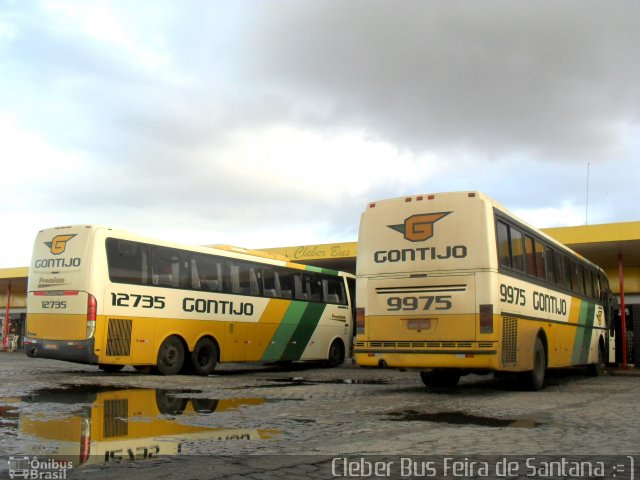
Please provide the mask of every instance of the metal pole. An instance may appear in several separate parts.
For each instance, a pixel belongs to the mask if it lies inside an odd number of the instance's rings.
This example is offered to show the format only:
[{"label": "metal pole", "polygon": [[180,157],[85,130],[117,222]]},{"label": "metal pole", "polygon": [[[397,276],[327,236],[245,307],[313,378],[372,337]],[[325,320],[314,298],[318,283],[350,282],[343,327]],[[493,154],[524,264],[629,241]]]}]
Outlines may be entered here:
[{"label": "metal pole", "polygon": [[3,342],[5,352],[8,348],[8,342],[9,320],[10,305],[11,291],[11,284],[10,280],[8,284],[7,297],[7,302],[4,322],[3,329]]},{"label": "metal pole", "polygon": [[627,368],[627,355],[626,332],[626,310],[624,296],[624,274],[622,254],[619,254],[618,257],[619,262],[618,266],[619,284],[620,293],[621,323],[621,336],[622,358],[622,368]]}]

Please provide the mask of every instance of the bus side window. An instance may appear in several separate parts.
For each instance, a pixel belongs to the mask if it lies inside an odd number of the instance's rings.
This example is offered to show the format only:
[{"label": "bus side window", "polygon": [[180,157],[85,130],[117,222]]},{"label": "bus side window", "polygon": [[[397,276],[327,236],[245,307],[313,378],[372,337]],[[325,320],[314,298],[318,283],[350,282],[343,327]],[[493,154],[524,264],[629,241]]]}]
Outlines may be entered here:
[{"label": "bus side window", "polygon": [[498,249],[499,265],[506,267],[511,268],[510,244],[509,235],[509,229],[508,225],[503,222],[498,220],[497,223],[497,233]]},{"label": "bus side window", "polygon": [[584,285],[583,278],[581,272],[581,267],[577,263],[572,261],[571,264],[571,273],[572,285],[575,292],[580,294],[584,294]]},{"label": "bus side window", "polygon": [[524,242],[523,235],[521,231],[511,226],[510,231],[512,266],[513,268],[520,271],[525,271],[524,248]]},{"label": "bus side window", "polygon": [[556,277],[555,260],[554,250],[552,248],[544,246],[544,257],[546,276],[550,283],[555,284],[557,281]]},{"label": "bus side window", "polygon": [[544,252],[544,245],[536,240],[534,248],[535,254],[536,271],[538,278],[545,279],[547,278],[547,272],[545,267]]},{"label": "bus side window", "polygon": [[599,275],[592,272],[592,277],[594,285],[595,290],[594,293],[595,298],[600,299],[601,299],[602,295],[602,288]]},{"label": "bus side window", "polygon": [[593,294],[594,288],[593,290],[593,285],[592,276],[590,270],[586,269],[583,270],[584,274],[585,292],[585,293],[588,297],[592,298],[594,296]]},{"label": "bus side window", "polygon": [[322,301],[322,290],[321,279],[320,275],[313,273],[306,273],[302,275],[302,299],[310,301]]},{"label": "bus side window", "polygon": [[208,255],[196,255],[192,260],[192,268],[191,272],[192,282],[192,288],[193,288],[205,291],[218,292],[222,291],[222,265],[219,258]]},{"label": "bus side window", "polygon": [[294,274],[292,273],[286,272],[278,272],[279,281],[281,290],[281,297],[287,299],[292,299],[294,291]]},{"label": "bus side window", "polygon": [[151,256],[152,282],[154,286],[173,287],[180,287],[180,253],[171,249],[163,247],[157,247],[155,246],[151,248]]},{"label": "bus side window", "polygon": [[281,292],[280,285],[278,279],[277,273],[270,269],[263,269],[262,274],[263,287],[264,297],[281,297]]},{"label": "bus side window", "polygon": [[143,285],[148,283],[148,248],[147,246],[124,240],[108,238],[106,242],[106,247],[109,276],[111,281],[125,283]]},{"label": "bus side window", "polygon": [[346,304],[346,297],[344,288],[344,284],[341,278],[326,277],[322,279],[323,294],[324,302],[334,304]]},{"label": "bus side window", "polygon": [[564,274],[565,288],[572,290],[577,289],[577,279],[574,279],[574,275],[571,262],[568,257],[563,256],[563,266]]},{"label": "bus side window", "polygon": [[526,270],[529,275],[536,276],[536,264],[534,246],[534,242],[533,238],[526,234],[524,238],[525,244],[525,252],[526,266]]}]

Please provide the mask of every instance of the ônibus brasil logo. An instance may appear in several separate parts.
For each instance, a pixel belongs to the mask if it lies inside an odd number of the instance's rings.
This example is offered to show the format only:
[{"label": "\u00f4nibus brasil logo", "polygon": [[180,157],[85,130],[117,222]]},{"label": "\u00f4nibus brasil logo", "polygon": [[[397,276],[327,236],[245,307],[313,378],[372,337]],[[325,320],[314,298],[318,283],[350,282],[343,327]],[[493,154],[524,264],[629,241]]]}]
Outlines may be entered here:
[{"label": "\u00f4nibus brasil logo", "polygon": [[437,212],[439,213],[417,214],[406,218],[403,224],[393,225],[388,225],[388,227],[398,232],[403,234],[405,239],[412,242],[417,242],[424,241],[430,238],[434,235],[434,224],[441,219],[453,212]]},{"label": "\u00f4nibus brasil logo", "polygon": [[77,235],[75,234],[67,234],[65,235],[58,235],[53,238],[50,242],[44,242],[50,250],[52,254],[57,255],[61,254],[65,252],[67,242]]}]

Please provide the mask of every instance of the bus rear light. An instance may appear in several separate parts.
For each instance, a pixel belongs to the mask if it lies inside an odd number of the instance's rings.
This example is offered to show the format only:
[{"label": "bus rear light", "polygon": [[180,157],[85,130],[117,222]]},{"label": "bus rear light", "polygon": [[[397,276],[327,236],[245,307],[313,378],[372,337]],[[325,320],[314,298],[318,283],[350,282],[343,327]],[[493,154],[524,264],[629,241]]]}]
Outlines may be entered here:
[{"label": "bus rear light", "polygon": [[417,201],[421,201],[425,198],[422,196],[417,196],[416,199]]},{"label": "bus rear light", "polygon": [[370,203],[369,206],[369,208],[374,208],[376,205],[376,203]]},{"label": "bus rear light", "polygon": [[485,305],[480,305],[480,334],[493,334],[493,304],[487,304]]},{"label": "bus rear light", "polygon": [[428,200],[432,200],[435,199],[435,195],[428,195],[427,198]]},{"label": "bus rear light", "polygon": [[406,197],[405,199],[405,203],[406,201],[407,203],[412,201],[412,198],[410,197]]},{"label": "bus rear light", "polygon": [[357,308],[356,311],[356,334],[364,334],[365,328],[365,309],[363,308]]},{"label": "bus rear light", "polygon": [[89,460],[91,451],[91,425],[89,419],[83,418],[82,421],[81,433],[80,442],[80,447],[79,464],[81,465],[85,463]]},{"label": "bus rear light", "polygon": [[86,334],[86,338],[91,338],[94,336],[96,328],[97,304],[96,298],[92,295],[88,293],[87,306]]}]

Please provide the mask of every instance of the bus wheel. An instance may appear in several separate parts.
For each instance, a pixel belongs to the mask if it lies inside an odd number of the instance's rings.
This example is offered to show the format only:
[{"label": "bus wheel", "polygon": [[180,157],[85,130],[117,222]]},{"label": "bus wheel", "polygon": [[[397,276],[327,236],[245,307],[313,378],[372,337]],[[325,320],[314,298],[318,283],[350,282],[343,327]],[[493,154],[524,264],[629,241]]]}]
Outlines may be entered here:
[{"label": "bus wheel", "polygon": [[205,376],[210,374],[214,370],[217,363],[218,350],[214,341],[209,338],[204,337],[198,341],[191,355],[191,362],[193,369],[196,374]]},{"label": "bus wheel", "polygon": [[188,400],[185,398],[178,397],[174,396],[182,392],[177,391],[167,390],[156,390],[156,405],[160,414],[171,415],[179,415],[183,413],[186,407]]},{"label": "bus wheel", "polygon": [[176,375],[181,369],[184,362],[184,348],[180,339],[176,336],[171,336],[164,340],[160,348],[158,353],[156,370],[163,375]]},{"label": "bus wheel", "polygon": [[98,366],[100,370],[101,370],[106,373],[116,373],[123,369],[124,365],[103,364],[99,364]]},{"label": "bus wheel", "polygon": [[606,369],[605,355],[604,350],[602,344],[599,344],[598,349],[598,358],[597,363],[593,364],[587,364],[587,374],[594,377],[598,376],[603,375]]},{"label": "bus wheel", "polygon": [[343,364],[345,357],[345,349],[343,344],[341,340],[336,339],[332,343],[329,349],[329,354],[326,363],[327,366],[332,368]]},{"label": "bus wheel", "polygon": [[533,369],[522,374],[522,379],[523,387],[528,390],[535,391],[542,389],[544,387],[546,367],[546,360],[544,347],[540,337],[536,337],[533,353]]},{"label": "bus wheel", "polygon": [[460,371],[453,369],[436,369],[426,372],[420,372],[421,378],[425,386],[431,388],[455,388],[459,382],[460,376]]}]

